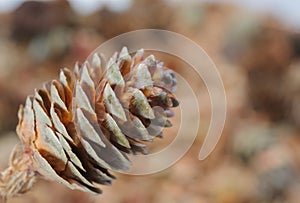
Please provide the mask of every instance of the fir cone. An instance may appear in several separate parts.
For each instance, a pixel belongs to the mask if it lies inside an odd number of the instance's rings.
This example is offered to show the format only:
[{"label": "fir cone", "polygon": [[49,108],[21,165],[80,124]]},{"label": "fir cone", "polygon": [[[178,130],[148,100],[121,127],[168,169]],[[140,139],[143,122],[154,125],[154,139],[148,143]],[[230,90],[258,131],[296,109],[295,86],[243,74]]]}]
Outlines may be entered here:
[{"label": "fir cone", "polygon": [[[67,69],[61,70],[59,79],[46,83],[42,89],[37,89],[33,96],[28,96],[25,106],[21,106],[19,112],[19,123],[17,127],[17,132],[22,143],[23,149],[27,151],[22,156],[28,160],[26,169],[22,173],[29,175],[32,171],[45,177],[59,182],[71,188],[96,193],[102,192],[95,184],[109,185],[115,177],[109,173],[109,170],[122,171],[129,171],[130,161],[126,155],[128,153],[136,154],[138,153],[147,154],[147,148],[145,142],[152,141],[154,137],[162,137],[162,131],[164,127],[171,127],[171,122],[167,119],[175,114],[170,108],[178,106],[178,102],[172,94],[176,87],[176,79],[174,73],[151,55],[145,58],[143,50],[138,50],[132,58],[129,54],[125,46],[119,54],[115,53],[105,66],[101,57],[97,54],[93,55],[91,65],[87,62],[81,65],[76,64],[73,73]],[[8,195],[14,195],[26,191],[28,187],[24,187]],[[26,176],[31,183],[35,176]],[[3,178],[2,184],[6,185]]]}]

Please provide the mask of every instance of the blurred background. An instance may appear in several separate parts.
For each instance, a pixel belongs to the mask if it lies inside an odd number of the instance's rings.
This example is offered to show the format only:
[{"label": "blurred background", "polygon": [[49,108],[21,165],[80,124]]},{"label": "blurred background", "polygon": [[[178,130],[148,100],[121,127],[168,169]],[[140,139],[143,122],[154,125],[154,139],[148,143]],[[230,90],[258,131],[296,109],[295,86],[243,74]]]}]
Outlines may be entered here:
[{"label": "blurred background", "polygon": [[[60,68],[67,67],[72,68],[76,61],[83,62],[91,51],[107,40],[122,33],[138,29],[146,28],[167,29],[184,35],[201,45],[215,63],[223,80],[228,101],[227,118],[222,137],[213,153],[204,162],[197,159],[199,151],[209,124],[210,115],[205,107],[210,105],[208,98],[200,98],[203,120],[195,143],[185,156],[173,166],[159,173],[148,176],[131,176],[116,174],[118,179],[110,186],[101,186],[104,192],[101,196],[93,196],[77,191],[73,191],[60,184],[41,180],[25,196],[9,199],[9,203],[41,202],[74,203],[92,202],[107,203],[258,203],[300,203],[300,33],[300,3],[296,1],[266,0],[257,1],[245,0],[215,1],[151,0],[109,0],[32,1],[14,0],[8,1],[0,0],[0,170],[6,167],[10,152],[18,139],[15,133],[17,122],[17,111],[20,104],[24,103],[26,96],[33,93],[34,88],[40,87],[43,82],[57,78]],[[160,56],[168,66],[181,74],[186,65],[176,58]],[[168,144],[176,133],[176,127],[168,133],[168,137],[151,145],[154,151]],[[200,84],[194,83],[195,87],[203,88]]]}]

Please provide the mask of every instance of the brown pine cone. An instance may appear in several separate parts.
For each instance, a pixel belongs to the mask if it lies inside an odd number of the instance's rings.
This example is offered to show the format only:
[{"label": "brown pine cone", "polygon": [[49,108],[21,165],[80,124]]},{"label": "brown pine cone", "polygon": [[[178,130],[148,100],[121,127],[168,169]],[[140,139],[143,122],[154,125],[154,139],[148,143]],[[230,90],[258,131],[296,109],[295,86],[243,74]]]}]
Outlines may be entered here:
[{"label": "brown pine cone", "polygon": [[[61,70],[59,79],[44,84],[44,88],[35,90],[35,94],[27,98],[25,106],[21,106],[19,112],[19,121],[17,132],[26,151],[22,156],[29,156],[30,160],[27,169],[22,171],[35,171],[47,178],[57,181],[71,188],[97,193],[102,191],[93,183],[110,184],[114,177],[107,170],[128,171],[131,163],[125,153],[137,154],[138,153],[147,154],[146,141],[151,141],[155,137],[162,137],[162,128],[172,126],[168,118],[174,115],[170,108],[178,106],[178,102],[173,95],[176,85],[176,80],[174,72],[155,59],[153,54],[144,59],[144,51],[140,50],[131,58],[125,46],[119,54],[115,53],[104,67],[102,58],[97,54],[93,56],[91,64],[87,62],[81,65],[76,64],[73,73],[67,69]],[[28,189],[26,184],[22,190],[11,192],[16,194]],[[33,180],[32,176],[27,179]]]}]

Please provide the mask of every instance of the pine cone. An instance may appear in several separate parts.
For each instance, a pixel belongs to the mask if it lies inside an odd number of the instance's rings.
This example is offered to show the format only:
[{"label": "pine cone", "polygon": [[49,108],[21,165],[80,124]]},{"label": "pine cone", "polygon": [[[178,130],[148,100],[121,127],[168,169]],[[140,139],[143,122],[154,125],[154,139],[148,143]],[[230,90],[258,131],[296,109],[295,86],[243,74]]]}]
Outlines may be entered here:
[{"label": "pine cone", "polygon": [[[171,122],[167,119],[175,114],[170,108],[178,106],[178,102],[172,93],[175,91],[176,81],[173,71],[164,67],[163,63],[156,60],[152,54],[144,59],[144,52],[140,49],[132,58],[129,54],[125,46],[119,54],[115,53],[105,66],[98,53],[93,56],[91,64],[87,62],[81,65],[76,64],[73,73],[67,69],[61,70],[59,79],[44,84],[44,88],[35,90],[35,94],[27,98],[25,106],[19,109],[19,121],[17,132],[27,153],[22,154],[30,159],[27,171],[35,171],[45,177],[59,182],[73,189],[78,189],[95,193],[101,193],[100,189],[93,184],[97,183],[108,185],[115,177],[107,170],[128,171],[131,163],[125,153],[137,154],[138,153],[147,154],[146,141],[152,141],[154,137],[162,137],[162,131],[164,127],[171,127]],[[102,73],[102,66],[107,68]],[[19,193],[24,190],[14,192]]]}]

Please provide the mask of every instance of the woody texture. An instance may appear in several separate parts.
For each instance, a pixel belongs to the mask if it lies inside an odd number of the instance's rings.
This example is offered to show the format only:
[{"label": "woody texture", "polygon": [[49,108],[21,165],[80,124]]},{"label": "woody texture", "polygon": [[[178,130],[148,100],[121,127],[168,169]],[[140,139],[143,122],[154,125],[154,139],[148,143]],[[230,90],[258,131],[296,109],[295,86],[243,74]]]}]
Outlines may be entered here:
[{"label": "woody texture", "polygon": [[19,120],[17,132],[21,142],[13,149],[8,168],[0,173],[0,194],[4,199],[24,193],[30,189],[37,178],[41,177],[61,183],[72,189],[77,189],[94,193],[102,193],[97,184],[109,185],[115,177],[108,171],[128,171],[131,164],[127,154],[148,154],[146,143],[158,137],[163,137],[163,128],[173,126],[168,119],[175,115],[171,108],[179,105],[174,95],[176,88],[176,80],[174,72],[166,67],[152,55],[145,57],[143,49],[130,56],[125,46],[120,53],[116,53],[105,63],[102,56],[98,54],[94,54],[90,63],[76,64],[74,70],[62,69],[58,79],[45,83],[43,88],[35,90],[33,95],[27,97],[25,105],[20,107],[18,114]]}]

